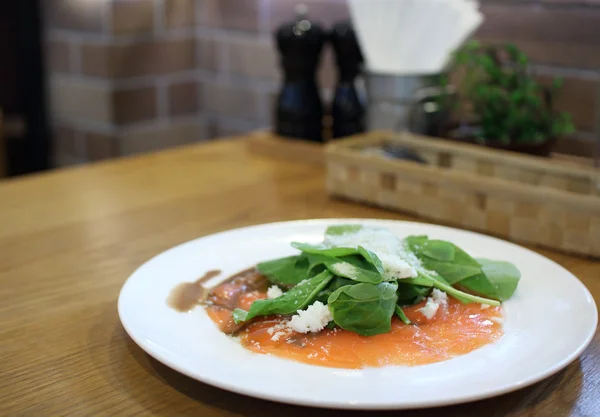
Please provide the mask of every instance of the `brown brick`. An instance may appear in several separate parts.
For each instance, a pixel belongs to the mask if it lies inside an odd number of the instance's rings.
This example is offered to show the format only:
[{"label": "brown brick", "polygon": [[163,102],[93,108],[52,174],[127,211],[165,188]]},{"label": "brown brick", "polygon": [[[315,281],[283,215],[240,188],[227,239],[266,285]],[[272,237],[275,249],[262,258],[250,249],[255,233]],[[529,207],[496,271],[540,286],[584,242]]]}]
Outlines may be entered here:
[{"label": "brown brick", "polygon": [[[595,112],[597,88],[597,79],[582,78],[566,77],[562,88],[558,91],[555,103],[557,110],[569,112],[576,127],[580,130],[593,130],[595,127]],[[544,75],[539,77],[540,81],[544,84],[549,85],[554,77]]]},{"label": "brown brick", "polygon": [[87,1],[59,0],[54,0],[48,3],[44,10],[47,20],[47,26],[50,28],[98,33],[103,32],[103,18],[108,2],[104,1],[95,1],[91,2]]},{"label": "brown brick", "polygon": [[84,44],[81,45],[81,69],[83,74],[88,76],[108,78],[112,78],[114,74],[112,62],[112,54],[115,47],[99,44]]},{"label": "brown brick", "polygon": [[121,125],[126,124],[150,120],[156,118],[157,114],[157,95],[155,86],[121,89],[114,92],[113,99],[113,116],[114,122]]},{"label": "brown brick", "polygon": [[193,27],[195,23],[195,9],[194,0],[165,0],[164,7],[164,12],[165,14],[164,19],[166,27],[171,28],[184,28]]},{"label": "brown brick", "polygon": [[258,122],[248,122],[240,123],[240,121],[234,120],[230,120],[221,117],[217,120],[214,120],[210,122],[209,138],[230,138],[242,135],[265,127],[265,126]]},{"label": "brown brick", "polygon": [[208,70],[215,70],[217,67],[217,52],[216,41],[212,38],[201,36],[196,37],[196,64],[197,68]]},{"label": "brown brick", "polygon": [[261,0],[200,0],[199,7],[199,23],[206,26],[249,31],[258,31],[260,24],[260,10]]},{"label": "brown brick", "polygon": [[600,10],[590,9],[546,9],[526,4],[496,4],[483,4],[481,9],[486,17],[485,22],[475,35],[480,39],[494,42],[503,41],[513,41],[535,62],[585,68],[600,68],[600,56],[597,52],[600,44],[600,33],[597,29],[600,24]]},{"label": "brown brick", "polygon": [[199,97],[199,83],[195,81],[190,81],[188,82],[183,82],[171,84],[168,89],[169,115],[174,116],[189,114],[192,114],[198,112],[200,108]]},{"label": "brown brick", "polygon": [[542,3],[552,4],[569,5],[567,6],[580,5],[600,5],[600,0],[541,0]]},{"label": "brown brick", "polygon": [[49,93],[51,100],[51,110],[54,116],[64,120],[79,120],[103,123],[112,122],[112,104],[111,100],[112,94],[109,85],[100,85],[92,81],[71,79],[63,76],[64,77],[50,77],[49,84]]},{"label": "brown brick", "polygon": [[203,83],[202,87],[203,105],[206,109],[222,115],[246,119],[259,119],[261,116],[260,112],[261,102],[261,93],[248,88],[220,83]]},{"label": "brown brick", "polygon": [[118,156],[118,145],[117,138],[111,135],[91,132],[84,132],[84,140],[86,145],[87,159],[95,161],[112,158]]},{"label": "brown brick", "polygon": [[486,18],[485,22],[479,30],[478,35],[482,36],[503,37],[509,39],[545,42],[583,43],[591,45],[600,43],[600,34],[597,29],[600,17],[600,12],[593,9],[570,9],[566,10],[542,8],[530,5],[522,5],[495,4],[481,6]]},{"label": "brown brick", "polygon": [[247,37],[242,37],[238,38],[230,38],[216,41],[216,49],[224,49],[227,57],[228,69],[230,73],[242,75],[250,77],[257,77],[277,79],[280,75],[278,60],[274,45],[271,41],[264,41]]},{"label": "brown brick", "polygon": [[137,129],[127,132],[122,135],[120,140],[121,152],[124,155],[128,155],[159,150],[204,140],[207,136],[207,125],[201,121],[195,120],[194,121],[184,122],[168,126],[148,126],[142,129]]},{"label": "brown brick", "polygon": [[77,141],[76,132],[74,129],[67,126],[57,126],[52,129],[53,145],[53,149],[55,153],[58,153],[73,156],[83,156],[78,154],[79,146],[78,148]]},{"label": "brown brick", "polygon": [[47,52],[49,70],[55,72],[60,72],[67,73],[72,71],[71,64],[71,46],[69,42],[53,40],[46,42],[46,54]]},{"label": "brown brick", "polygon": [[[349,11],[345,1],[341,0],[306,0],[301,2],[307,6],[309,18],[316,20],[320,23],[327,29],[334,23],[341,20],[345,20],[349,18]],[[290,21],[295,18],[294,8],[298,2],[289,0],[268,0],[269,6],[269,28],[273,30],[282,23]]]},{"label": "brown brick", "polygon": [[113,0],[111,6],[111,24],[112,32],[116,34],[139,34],[152,33],[154,26],[154,0]]},{"label": "brown brick", "polygon": [[178,40],[162,40],[148,41],[127,45],[96,45],[90,44],[82,46],[82,70],[85,75],[109,78],[124,78],[141,76],[165,74],[193,69],[195,66],[194,39],[180,39]]}]

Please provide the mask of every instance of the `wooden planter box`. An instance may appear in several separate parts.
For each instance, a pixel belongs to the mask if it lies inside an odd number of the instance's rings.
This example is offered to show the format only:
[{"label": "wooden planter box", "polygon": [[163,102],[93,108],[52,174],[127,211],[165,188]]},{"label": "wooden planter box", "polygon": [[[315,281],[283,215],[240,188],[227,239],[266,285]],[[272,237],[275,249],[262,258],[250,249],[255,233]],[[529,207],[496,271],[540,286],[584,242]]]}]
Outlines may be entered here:
[{"label": "wooden planter box", "polygon": [[[375,132],[367,135],[354,137],[329,144],[326,152],[327,188],[330,195],[402,211],[447,224],[474,230],[521,242],[583,255],[600,257],[600,194],[597,183],[600,179],[600,172],[591,167],[579,166],[549,159],[490,149],[475,145],[461,144],[406,134],[394,134],[386,132]],[[364,149],[395,143],[410,148],[426,160],[426,164],[365,154]]]}]

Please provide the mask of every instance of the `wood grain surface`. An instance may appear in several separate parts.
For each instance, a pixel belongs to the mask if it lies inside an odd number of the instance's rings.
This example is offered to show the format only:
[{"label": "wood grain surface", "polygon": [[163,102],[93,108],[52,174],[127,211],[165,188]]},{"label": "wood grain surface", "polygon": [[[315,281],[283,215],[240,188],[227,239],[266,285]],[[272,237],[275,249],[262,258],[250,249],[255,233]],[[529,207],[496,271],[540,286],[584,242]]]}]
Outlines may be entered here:
[{"label": "wood grain surface", "polygon": [[[553,377],[521,391],[472,404],[424,411],[368,413],[312,409],[278,404],[232,394],[189,379],[152,360],[128,338],[118,319],[116,302],[121,287],[131,272],[147,259],[179,243],[225,229],[265,222],[326,217],[365,217],[408,219],[400,214],[327,198],[322,167],[250,154],[240,139],[171,150],[166,152],[59,171],[0,183],[0,415],[19,416],[139,415],[224,417],[229,416],[371,416],[375,415],[430,416],[600,416],[600,338],[599,334],[580,359]],[[600,262],[550,252],[540,251],[579,276],[600,303]],[[560,329],[556,329],[556,343],[561,343]]]}]

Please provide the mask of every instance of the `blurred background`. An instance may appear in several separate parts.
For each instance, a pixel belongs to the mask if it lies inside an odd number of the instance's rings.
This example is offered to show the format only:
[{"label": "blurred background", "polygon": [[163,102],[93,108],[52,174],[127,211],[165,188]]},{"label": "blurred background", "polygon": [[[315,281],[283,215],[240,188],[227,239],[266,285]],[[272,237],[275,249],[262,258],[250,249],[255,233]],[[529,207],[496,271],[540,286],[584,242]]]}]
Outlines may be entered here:
[{"label": "blurred background", "polygon": [[[280,25],[294,18],[296,0],[19,0],[0,2],[0,160],[0,176],[10,176],[162,149],[189,143],[233,136],[273,125],[273,111],[283,78],[273,33]],[[480,10],[485,19],[472,36],[483,43],[513,42],[528,57],[536,78],[542,84],[561,76],[563,84],[554,104],[557,110],[570,113],[576,131],[558,138],[554,148],[559,152],[588,157],[594,153],[598,110],[600,58],[600,2],[595,0],[538,0],[534,1],[482,0]],[[345,0],[305,0],[310,17],[326,28],[351,16]],[[333,51],[328,45],[323,50],[317,73],[318,86],[325,101],[331,99],[336,85],[337,73]]]}]

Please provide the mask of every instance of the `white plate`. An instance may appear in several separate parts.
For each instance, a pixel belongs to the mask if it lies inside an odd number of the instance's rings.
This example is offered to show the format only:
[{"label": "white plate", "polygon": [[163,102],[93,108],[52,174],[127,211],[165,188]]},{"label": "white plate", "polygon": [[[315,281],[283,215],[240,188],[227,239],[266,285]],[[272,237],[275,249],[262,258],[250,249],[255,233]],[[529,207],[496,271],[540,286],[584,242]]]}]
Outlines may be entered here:
[{"label": "white plate", "polygon": [[[479,234],[439,226],[395,221],[328,219],[267,224],[229,231],[194,240],[162,253],[141,266],[126,282],[119,297],[118,309],[123,326],[135,342],[153,357],[176,370],[198,380],[230,391],[270,400],[303,405],[337,408],[370,409],[405,409],[446,405],[486,398],[522,388],[555,373],[576,359],[592,339],[597,325],[597,310],[592,296],[578,279],[562,267],[542,256],[519,246]],[[179,283],[194,281],[208,270],[221,268],[224,278],[261,261],[297,253],[288,244],[292,241],[318,242],[322,240],[326,226],[337,223],[377,224],[388,228],[402,237],[411,234],[426,234],[432,237],[452,241],[474,255],[511,261],[522,271],[522,278],[515,296],[506,303],[505,335],[498,341],[466,355],[440,363],[413,367],[394,366],[359,370],[345,370],[313,366],[250,352],[218,330],[201,307],[189,313],[179,313],[168,307],[165,301],[170,291]]]}]

